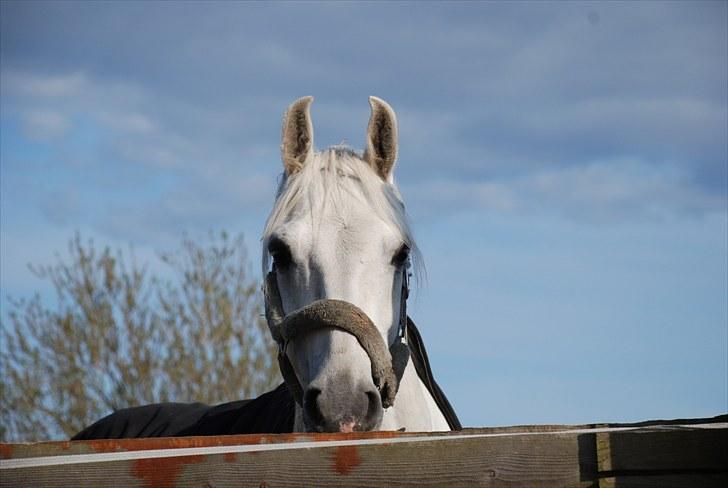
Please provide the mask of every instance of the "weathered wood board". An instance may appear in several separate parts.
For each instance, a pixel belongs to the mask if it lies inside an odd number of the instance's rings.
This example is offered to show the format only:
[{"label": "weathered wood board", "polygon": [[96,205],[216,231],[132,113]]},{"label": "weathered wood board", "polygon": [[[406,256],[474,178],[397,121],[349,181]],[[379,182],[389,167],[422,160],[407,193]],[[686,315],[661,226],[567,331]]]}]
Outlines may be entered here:
[{"label": "weathered wood board", "polygon": [[142,487],[189,486],[221,487],[342,486],[628,487],[728,487],[728,415],[714,418],[636,424],[575,426],[530,426],[466,430],[452,433],[392,433],[258,435],[37,443],[33,444],[0,444],[0,486],[138,486]]}]

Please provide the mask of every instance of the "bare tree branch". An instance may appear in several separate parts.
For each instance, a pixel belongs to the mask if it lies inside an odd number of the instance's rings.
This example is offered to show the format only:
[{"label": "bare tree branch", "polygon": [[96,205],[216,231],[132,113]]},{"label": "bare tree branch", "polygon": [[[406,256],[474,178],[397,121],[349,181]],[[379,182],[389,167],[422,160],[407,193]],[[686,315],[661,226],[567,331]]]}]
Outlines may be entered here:
[{"label": "bare tree branch", "polygon": [[185,236],[178,251],[159,255],[175,277],[169,281],[152,275],[136,262],[132,252],[98,250],[92,241],[84,243],[78,234],[70,241],[68,259],[58,257],[55,265],[31,267],[38,278],[51,281],[56,293],[56,305],[44,304],[38,295],[30,299],[11,300],[7,317],[0,321],[0,440],[22,441],[67,437],[112,411],[130,406],[165,401],[198,401],[214,403],[257,396],[279,381],[273,342],[269,338],[261,312],[260,284],[251,278],[247,254],[242,236],[232,239],[224,232],[200,244]]}]

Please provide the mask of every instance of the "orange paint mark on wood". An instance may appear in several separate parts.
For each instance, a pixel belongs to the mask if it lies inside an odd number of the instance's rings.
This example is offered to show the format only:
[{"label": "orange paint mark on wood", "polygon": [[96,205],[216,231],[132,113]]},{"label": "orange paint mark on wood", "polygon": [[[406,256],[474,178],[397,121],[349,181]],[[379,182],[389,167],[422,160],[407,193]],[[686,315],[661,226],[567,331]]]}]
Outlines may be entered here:
[{"label": "orange paint mark on wood", "polygon": [[333,469],[338,473],[342,475],[347,475],[357,466],[361,464],[361,460],[358,454],[357,446],[341,446],[336,448],[333,457]]},{"label": "orange paint mark on wood", "polygon": [[236,453],[230,452],[228,453],[224,453],[223,457],[224,461],[228,463],[232,463],[236,461]]},{"label": "orange paint mark on wood", "polygon": [[176,480],[181,473],[185,465],[189,464],[200,463],[206,458],[202,455],[190,456],[163,458],[139,459],[134,462],[132,470],[132,475],[141,480],[145,488],[163,488],[176,486]]},{"label": "orange paint mark on wood", "polygon": [[0,443],[0,458],[3,459],[10,459],[12,456],[12,445],[8,444]]}]

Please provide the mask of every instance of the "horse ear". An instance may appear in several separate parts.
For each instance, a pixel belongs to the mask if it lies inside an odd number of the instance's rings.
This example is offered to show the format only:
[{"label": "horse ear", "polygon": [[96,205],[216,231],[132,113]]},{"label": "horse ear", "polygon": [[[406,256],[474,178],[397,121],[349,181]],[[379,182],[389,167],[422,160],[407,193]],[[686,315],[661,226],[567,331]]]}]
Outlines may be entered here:
[{"label": "horse ear", "polygon": [[396,162],[398,145],[396,116],[392,108],[384,101],[371,95],[369,101],[371,112],[367,133],[367,143],[364,158],[383,180],[392,182],[392,171]]},{"label": "horse ear", "polygon": [[304,165],[313,152],[313,129],[310,114],[310,107],[313,100],[313,96],[308,96],[300,98],[291,104],[285,114],[283,122],[281,152],[286,175],[290,175],[302,169]]}]

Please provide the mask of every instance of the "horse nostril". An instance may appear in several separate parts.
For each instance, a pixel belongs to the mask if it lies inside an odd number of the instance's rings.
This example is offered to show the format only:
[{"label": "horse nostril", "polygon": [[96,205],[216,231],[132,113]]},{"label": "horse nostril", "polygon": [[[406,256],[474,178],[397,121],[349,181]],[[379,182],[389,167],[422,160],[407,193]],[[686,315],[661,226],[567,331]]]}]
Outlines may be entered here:
[{"label": "horse nostril", "polygon": [[369,431],[377,428],[382,419],[383,411],[381,397],[378,391],[374,390],[371,390],[366,392],[368,402],[368,406],[366,416],[362,425],[363,430]]},{"label": "horse nostril", "polygon": [[321,390],[317,388],[308,388],[304,394],[303,399],[303,406],[304,412],[308,419],[316,425],[321,425],[324,423],[324,419],[320,409],[318,399],[321,393]]},{"label": "horse nostril", "polygon": [[369,407],[368,408],[368,413],[374,409],[379,405],[381,405],[381,401],[379,393],[376,391],[371,390],[366,392]]}]

